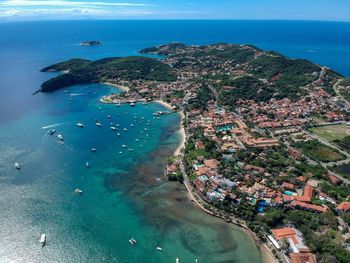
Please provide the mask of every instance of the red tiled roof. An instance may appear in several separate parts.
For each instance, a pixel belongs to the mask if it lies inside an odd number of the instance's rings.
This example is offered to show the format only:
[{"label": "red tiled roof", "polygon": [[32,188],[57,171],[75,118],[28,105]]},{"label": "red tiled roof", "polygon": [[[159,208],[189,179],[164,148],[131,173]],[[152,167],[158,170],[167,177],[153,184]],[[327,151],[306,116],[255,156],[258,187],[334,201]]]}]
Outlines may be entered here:
[{"label": "red tiled roof", "polygon": [[339,210],[341,210],[345,212],[350,211],[350,202],[343,202],[339,204],[336,209]]},{"label": "red tiled roof", "polygon": [[316,263],[315,256],[311,253],[290,253],[291,261],[293,263]]}]

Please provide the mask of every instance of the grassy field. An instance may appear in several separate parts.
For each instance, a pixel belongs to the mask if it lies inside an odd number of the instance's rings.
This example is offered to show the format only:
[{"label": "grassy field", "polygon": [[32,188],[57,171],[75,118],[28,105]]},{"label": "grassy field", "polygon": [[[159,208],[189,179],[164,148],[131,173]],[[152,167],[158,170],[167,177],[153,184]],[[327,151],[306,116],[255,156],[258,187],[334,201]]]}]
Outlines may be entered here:
[{"label": "grassy field", "polygon": [[325,140],[329,141],[329,142],[333,143],[334,140],[341,140],[350,135],[350,126],[344,125],[332,125],[328,126],[318,127],[310,129],[311,132]]},{"label": "grassy field", "polygon": [[330,162],[343,160],[347,157],[346,156],[339,152],[321,143],[317,140],[311,140],[313,141],[299,142],[295,145],[302,150],[301,151],[305,154],[305,155],[314,160],[324,162]]}]

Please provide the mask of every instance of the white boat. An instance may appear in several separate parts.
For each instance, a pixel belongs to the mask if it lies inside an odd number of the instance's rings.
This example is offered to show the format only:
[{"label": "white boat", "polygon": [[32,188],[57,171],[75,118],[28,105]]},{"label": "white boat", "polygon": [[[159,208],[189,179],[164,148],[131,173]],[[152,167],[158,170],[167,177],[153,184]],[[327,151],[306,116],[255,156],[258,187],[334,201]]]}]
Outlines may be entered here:
[{"label": "white boat", "polygon": [[176,263],[180,263],[178,256],[176,259]]},{"label": "white boat", "polygon": [[134,151],[135,150],[131,148],[127,149],[130,151]]},{"label": "white boat", "polygon": [[75,193],[82,194],[83,192],[83,191],[77,188],[77,189],[74,190]]},{"label": "white boat", "polygon": [[132,102],[131,101],[130,106],[135,106],[135,104],[136,103]]},{"label": "white boat", "polygon": [[121,134],[119,133],[116,134],[119,136],[121,136]]},{"label": "white boat", "polygon": [[93,152],[97,152],[97,149],[95,148],[91,148],[92,153]]},{"label": "white boat", "polygon": [[113,127],[110,127],[111,130],[116,131],[117,129],[118,128],[111,126]]},{"label": "white boat", "polygon": [[159,246],[157,246],[156,249],[158,251],[162,251],[163,249]]},{"label": "white boat", "polygon": [[121,106],[121,103],[117,103],[116,106],[119,107]]},{"label": "white boat", "polygon": [[127,131],[127,128],[122,129],[125,131]]},{"label": "white boat", "polygon": [[134,127],[134,124],[130,124],[131,127]]},{"label": "white boat", "polygon": [[118,127],[121,125],[117,124],[115,125]]},{"label": "white boat", "polygon": [[64,139],[62,135],[60,134],[58,134],[57,137],[59,140],[63,141]]},{"label": "white boat", "polygon": [[46,242],[46,234],[42,234],[40,238],[40,243],[42,247],[45,246]]},{"label": "white boat", "polygon": [[112,118],[109,114],[107,117],[107,118],[111,119]]},{"label": "white boat", "polygon": [[19,162],[15,162],[15,164],[14,164],[16,169],[20,170],[21,168],[21,166]]},{"label": "white boat", "polygon": [[129,239],[129,243],[132,245],[136,245],[137,243],[137,242],[134,238],[130,238],[132,239]]},{"label": "white boat", "polygon": [[126,145],[122,145],[122,148],[127,148],[127,146]]},{"label": "white boat", "polygon": [[85,165],[87,166],[85,167],[90,167],[90,163],[88,162],[87,161]]},{"label": "white boat", "polygon": [[95,126],[102,127],[102,124],[98,122],[94,123],[97,125]]},{"label": "white boat", "polygon": [[79,121],[76,125],[80,128],[84,128],[84,125],[81,123]]}]

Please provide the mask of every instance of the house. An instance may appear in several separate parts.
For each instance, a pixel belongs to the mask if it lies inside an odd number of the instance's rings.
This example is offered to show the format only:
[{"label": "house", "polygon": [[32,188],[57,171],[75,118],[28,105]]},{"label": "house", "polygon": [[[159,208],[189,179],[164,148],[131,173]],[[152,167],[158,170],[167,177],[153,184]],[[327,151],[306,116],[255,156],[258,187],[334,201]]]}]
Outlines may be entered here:
[{"label": "house", "polygon": [[344,202],[340,203],[336,208],[336,211],[339,213],[347,212],[350,211],[350,202]]},{"label": "house", "polygon": [[343,182],[340,178],[336,176],[332,173],[328,173],[328,178],[329,182],[333,184],[334,185],[339,185]]},{"label": "house", "polygon": [[290,190],[294,190],[295,189],[295,185],[291,183],[285,182],[283,182],[281,186],[282,186],[283,189]]},{"label": "house", "polygon": [[290,203],[291,208],[292,207],[297,208],[310,211],[319,213],[323,213],[327,211],[328,209],[329,208],[325,205],[322,206],[310,204],[303,202],[295,200]]},{"label": "house", "polygon": [[294,263],[316,263],[315,255],[311,253],[290,253],[291,262]]}]

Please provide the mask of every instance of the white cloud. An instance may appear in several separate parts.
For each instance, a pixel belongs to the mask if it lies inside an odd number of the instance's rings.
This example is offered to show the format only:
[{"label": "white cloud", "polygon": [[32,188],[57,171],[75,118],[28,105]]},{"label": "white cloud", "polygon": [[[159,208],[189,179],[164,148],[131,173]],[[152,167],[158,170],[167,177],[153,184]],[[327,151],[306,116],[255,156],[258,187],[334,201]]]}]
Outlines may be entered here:
[{"label": "white cloud", "polygon": [[103,2],[98,1],[92,2],[76,1],[54,0],[43,1],[33,0],[10,0],[6,1],[0,2],[0,7],[29,7],[38,6],[59,7],[63,7],[86,6],[99,6],[122,7],[126,7],[130,6],[141,7],[150,6],[150,5],[142,3],[117,2]]}]

